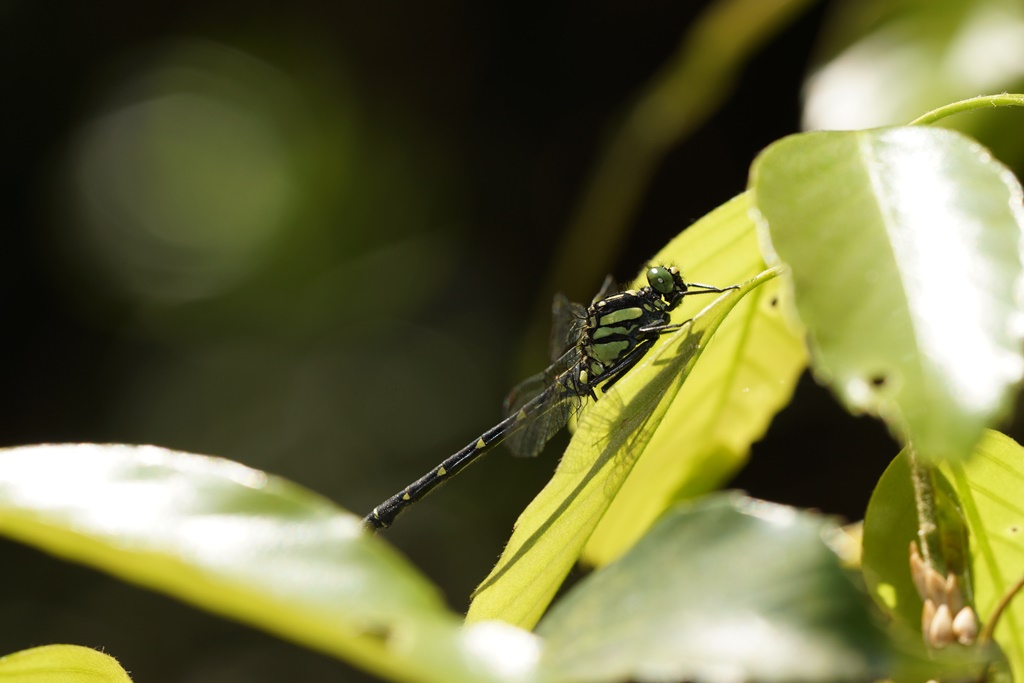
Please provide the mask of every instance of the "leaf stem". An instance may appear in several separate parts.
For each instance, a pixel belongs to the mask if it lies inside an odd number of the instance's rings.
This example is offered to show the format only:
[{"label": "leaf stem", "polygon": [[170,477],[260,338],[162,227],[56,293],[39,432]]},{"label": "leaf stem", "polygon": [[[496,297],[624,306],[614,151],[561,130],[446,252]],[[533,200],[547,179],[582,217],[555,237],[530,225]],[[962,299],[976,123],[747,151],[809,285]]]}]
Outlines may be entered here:
[{"label": "leaf stem", "polygon": [[909,456],[910,473],[914,491],[915,504],[918,520],[918,533],[921,555],[926,565],[936,568],[944,576],[945,570],[942,550],[940,544],[935,489],[932,466],[920,461],[912,444],[908,443],[907,448]]},{"label": "leaf stem", "polygon": [[1024,106],[1024,94],[1007,93],[979,96],[948,104],[931,111],[911,121],[908,125],[929,125],[954,114],[986,108],[1013,107]]},{"label": "leaf stem", "polygon": [[988,642],[992,639],[996,627],[1000,618],[1013,599],[1024,587],[1024,576],[1022,576],[1012,587],[1005,592],[989,617],[978,638],[978,643]]}]

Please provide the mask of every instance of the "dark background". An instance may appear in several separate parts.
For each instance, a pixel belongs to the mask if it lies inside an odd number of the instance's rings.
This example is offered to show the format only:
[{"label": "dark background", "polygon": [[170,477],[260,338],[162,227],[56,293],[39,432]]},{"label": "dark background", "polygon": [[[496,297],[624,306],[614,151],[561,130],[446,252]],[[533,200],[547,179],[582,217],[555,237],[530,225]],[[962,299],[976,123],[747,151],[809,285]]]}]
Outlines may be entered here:
[{"label": "dark background", "polygon": [[[292,479],[361,514],[498,420],[503,393],[521,377],[524,334],[553,264],[553,255],[611,123],[670,54],[704,3],[649,0],[630,2],[293,2],[3,3],[0,8],[4,104],[0,300],[3,316],[0,445],[77,441],[146,443],[231,458]],[[363,675],[340,663],[13,543],[0,543],[0,653],[58,641],[94,646],[117,656],[137,681],[361,679]],[[600,267],[624,280],[681,229],[745,188],[748,164],[765,145],[799,129],[801,89],[826,12],[814,5],[754,55],[721,109],[661,162],[615,260]],[[878,422],[848,416],[806,376],[734,485],[762,497],[859,519],[875,481],[897,449]],[[403,518],[387,537],[441,586],[457,611],[497,557],[515,518],[555,468],[557,444],[535,461],[516,460],[499,451]],[[596,282],[559,282],[575,299],[588,299]]]}]

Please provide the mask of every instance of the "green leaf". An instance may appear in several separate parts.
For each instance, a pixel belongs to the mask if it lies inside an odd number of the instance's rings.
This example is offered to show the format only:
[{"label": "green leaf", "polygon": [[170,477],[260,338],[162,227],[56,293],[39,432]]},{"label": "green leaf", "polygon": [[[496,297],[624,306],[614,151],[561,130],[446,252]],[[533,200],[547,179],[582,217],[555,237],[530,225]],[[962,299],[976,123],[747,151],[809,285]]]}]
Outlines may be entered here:
[{"label": "green leaf", "polygon": [[583,549],[585,543],[666,414],[668,408],[712,334],[740,298],[775,275],[768,270],[739,288],[724,294],[693,318],[692,323],[669,335],[585,414],[552,480],[521,514],[512,536],[496,567],[478,588],[468,612],[467,621],[498,619],[523,627],[532,627],[539,619]]},{"label": "green leaf", "polygon": [[[953,483],[970,530],[971,558],[975,604],[982,623],[988,621],[996,605],[1013,585],[1024,576],[1024,503],[1024,450],[1012,439],[997,432],[987,431],[970,459],[964,463],[948,463],[943,466]],[[1024,680],[1024,599],[1018,594],[999,621],[994,636],[1009,660],[1014,679],[1018,681]]]},{"label": "green leaf", "polygon": [[[1024,576],[1024,506],[1020,502],[1024,493],[1024,450],[1007,436],[987,430],[967,462],[944,463],[935,478],[940,503],[949,513],[962,515],[968,529],[969,547],[969,571],[972,581],[974,606],[983,625],[990,620],[995,606],[1015,583]],[[917,535],[917,523],[907,455],[904,451],[894,460],[877,485],[868,508],[864,526],[863,567],[867,586],[880,605],[905,625],[920,631],[921,600],[911,582],[908,563],[908,545]],[[1002,616],[994,635],[1010,664],[1015,681],[1024,679],[1024,601],[1018,596]]]},{"label": "green leaf", "polygon": [[[777,280],[763,284],[737,303],[688,377],[669,408],[662,423],[589,540],[583,554],[584,561],[598,566],[614,559],[631,546],[675,500],[701,495],[723,484],[745,463],[752,443],[762,437],[775,413],[790,400],[796,381],[807,362],[803,335],[780,316],[779,298],[785,295]],[[680,264],[687,279],[721,286],[747,280],[764,269],[754,224],[749,217],[750,193],[741,194],[682,232],[650,261]]]},{"label": "green leaf", "polygon": [[1024,362],[1021,356],[1022,227],[1021,189],[1013,175],[978,144],[952,131],[926,128],[896,128],[867,131],[814,133],[792,136],[770,146],[754,163],[751,180],[770,263],[788,264],[799,316],[808,329],[816,373],[850,410],[879,414],[899,438],[911,440],[922,457],[940,460],[965,458],[985,428],[1007,414]]},{"label": "green leaf", "polygon": [[384,542],[361,531],[361,520],[300,486],[229,461],[150,447],[83,444],[0,449],[0,534],[112,574],[352,662],[382,676],[401,681],[505,681],[529,679],[538,646],[531,635],[506,626],[483,624],[474,629],[460,629],[459,619],[446,609],[435,588]]},{"label": "green leaf", "polygon": [[888,655],[883,640],[868,615],[868,598],[855,588],[839,566],[838,560],[822,541],[822,534],[837,527],[825,517],[732,494],[720,494],[673,508],[626,556],[579,582],[540,623],[537,631],[547,640],[541,668],[552,680],[588,682],[694,680],[705,682],[871,680],[879,678]]},{"label": "green leaf", "polygon": [[0,657],[0,679],[7,683],[131,683],[131,678],[114,658],[90,648],[73,645],[47,645],[26,650]]}]

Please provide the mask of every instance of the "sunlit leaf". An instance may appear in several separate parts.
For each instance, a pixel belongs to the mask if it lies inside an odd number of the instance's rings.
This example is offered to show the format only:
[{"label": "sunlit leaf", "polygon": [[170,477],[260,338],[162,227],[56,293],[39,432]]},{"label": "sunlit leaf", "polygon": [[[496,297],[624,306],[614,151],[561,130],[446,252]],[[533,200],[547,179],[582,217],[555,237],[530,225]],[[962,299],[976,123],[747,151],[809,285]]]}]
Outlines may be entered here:
[{"label": "sunlit leaf", "polygon": [[741,289],[723,294],[694,318],[692,323],[672,334],[650,353],[608,393],[586,412],[552,480],[519,517],[512,537],[496,567],[478,588],[467,617],[470,622],[495,618],[523,627],[531,627],[539,619],[579,555],[591,533],[663,419],[672,401],[712,334],[740,298],[775,275],[768,271],[742,285]]},{"label": "sunlit leaf", "polygon": [[[1024,449],[1011,439],[997,432],[987,431],[970,459],[963,463],[948,463],[943,466],[955,488],[970,530],[972,569],[975,603],[982,622],[988,621],[995,606],[1011,587],[1024,576]],[[1024,680],[1024,601],[1019,595],[1002,616],[994,635],[1009,660],[1015,680]]]},{"label": "sunlit leaf", "polygon": [[816,372],[850,410],[879,414],[899,437],[911,439],[922,457],[941,460],[965,458],[985,428],[1007,414],[1024,361],[1021,356],[1022,226],[1021,189],[1014,176],[977,143],[946,129],[895,128],[866,131],[814,133],[792,136],[770,146],[753,164],[751,184],[772,262],[788,264],[798,312],[809,333]]},{"label": "sunlit leaf", "polygon": [[[675,499],[693,497],[721,485],[745,463],[751,444],[762,436],[774,414],[789,401],[797,378],[807,362],[803,336],[781,317],[779,281],[769,282],[753,291],[739,302],[722,324],[676,396],[658,430],[631,472],[586,546],[583,560],[599,566],[617,557],[635,542]],[[687,279],[722,286],[747,280],[764,269],[753,222],[748,218],[749,196],[745,192],[683,231],[650,261],[678,264]]]},{"label": "sunlit leaf", "polygon": [[484,624],[462,630],[457,617],[446,609],[435,588],[380,539],[365,534],[358,519],[302,487],[229,461],[148,447],[82,444],[17,448],[0,451],[0,534],[13,538],[345,659],[390,679],[404,681],[517,681],[529,678],[538,647],[532,635],[501,625]]},{"label": "sunlit leaf", "polygon": [[0,657],[0,679],[7,683],[131,683],[131,678],[113,657],[89,648],[72,645],[47,645],[26,650]]},{"label": "sunlit leaf", "polygon": [[537,627],[547,641],[541,668],[556,681],[648,681],[695,680],[704,682],[872,680],[881,677],[888,654],[883,639],[867,614],[868,597],[855,588],[821,537],[836,526],[822,516],[735,495],[718,495],[671,509],[623,558],[584,579],[559,602]]}]

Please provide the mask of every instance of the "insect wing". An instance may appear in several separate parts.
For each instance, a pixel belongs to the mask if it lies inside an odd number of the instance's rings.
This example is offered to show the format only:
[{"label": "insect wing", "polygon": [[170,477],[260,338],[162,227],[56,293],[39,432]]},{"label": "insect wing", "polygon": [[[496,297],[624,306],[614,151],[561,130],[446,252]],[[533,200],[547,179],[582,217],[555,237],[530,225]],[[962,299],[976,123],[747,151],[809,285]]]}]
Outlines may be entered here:
[{"label": "insect wing", "polygon": [[539,454],[550,439],[568,423],[569,419],[580,407],[582,400],[580,395],[560,381],[556,381],[543,392],[521,407],[526,424],[509,434],[504,443],[516,457],[534,457]]},{"label": "insect wing", "polygon": [[505,417],[518,413],[527,404],[555,384],[559,376],[569,369],[578,364],[580,357],[580,350],[574,346],[567,350],[545,370],[529,377],[518,384],[508,393],[503,404],[503,410]]},{"label": "insect wing", "polygon": [[542,394],[551,384],[546,372],[542,372],[531,376],[516,385],[507,395],[503,404],[503,414],[507,417],[518,412],[530,401]]},{"label": "insect wing", "polygon": [[504,411],[507,418],[523,412],[526,423],[507,437],[505,443],[516,456],[535,457],[555,433],[567,424],[570,416],[579,408],[582,400],[579,395],[579,387],[572,381],[581,357],[581,351],[575,345],[542,372],[529,377],[514,388],[505,399]]},{"label": "insect wing", "polygon": [[549,346],[550,360],[554,362],[561,358],[566,352],[577,344],[581,337],[585,328],[587,313],[586,307],[571,301],[563,294],[559,293],[554,298],[552,308],[552,328]]},{"label": "insect wing", "polygon": [[601,288],[592,300],[591,305],[596,304],[597,302],[607,298],[620,291],[619,287],[614,279],[611,275],[607,275],[601,287]]}]

